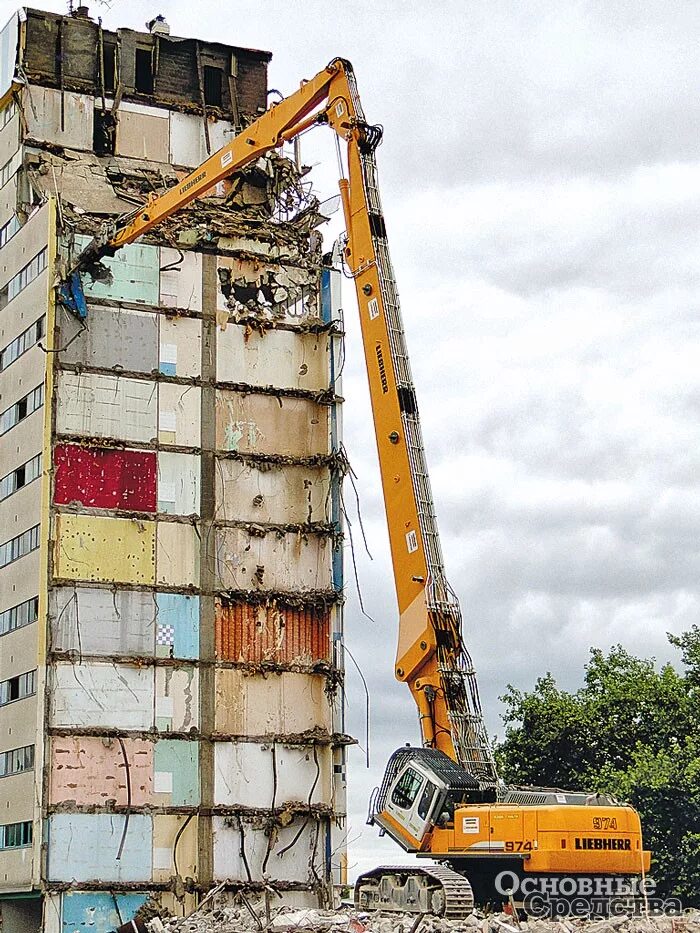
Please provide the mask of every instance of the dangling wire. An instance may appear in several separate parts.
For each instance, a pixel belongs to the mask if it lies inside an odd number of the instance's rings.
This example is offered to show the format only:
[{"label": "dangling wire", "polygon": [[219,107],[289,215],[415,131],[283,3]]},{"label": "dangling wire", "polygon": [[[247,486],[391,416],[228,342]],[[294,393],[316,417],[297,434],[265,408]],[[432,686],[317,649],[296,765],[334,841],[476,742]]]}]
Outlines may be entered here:
[{"label": "dangling wire", "polygon": [[366,767],[370,768],[370,725],[371,721],[370,698],[370,693],[368,685],[364,675],[357,661],[348,647],[344,638],[340,638],[343,649],[348,655],[352,661],[360,677],[365,693],[366,702],[365,721],[366,743],[365,751],[366,761]]}]

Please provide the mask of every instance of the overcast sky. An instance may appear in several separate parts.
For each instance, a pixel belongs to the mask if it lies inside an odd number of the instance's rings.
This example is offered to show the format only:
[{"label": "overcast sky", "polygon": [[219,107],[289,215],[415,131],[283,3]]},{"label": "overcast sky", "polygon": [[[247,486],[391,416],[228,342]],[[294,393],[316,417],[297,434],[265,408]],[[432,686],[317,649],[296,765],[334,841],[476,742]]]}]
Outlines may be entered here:
[{"label": "overcast sky", "polygon": [[[449,577],[459,595],[491,732],[501,729],[499,696],[509,682],[526,689],[547,669],[567,688],[579,684],[589,648],[620,642],[632,651],[664,660],[673,657],[664,635],[696,623],[700,601],[700,265],[697,245],[700,222],[700,5],[695,0],[570,2],[342,2],[116,2],[91,7],[108,27],[144,28],[145,21],[163,12],[174,33],[271,50],[270,85],[288,93],[339,54],[353,61],[368,120],[384,124],[385,140],[378,154],[383,200],[417,389]],[[372,692],[372,767],[367,773],[360,750],[351,753],[351,864],[363,868],[399,857],[396,847],[364,826],[366,799],[393,747],[418,737],[410,694],[392,679],[396,613],[366,388],[350,289],[345,292],[349,334],[345,378],[345,438],[358,478],[373,563],[357,552],[364,601],[377,626],[362,618],[352,597],[347,610],[347,641],[365,672]],[[363,706],[358,679],[351,673],[347,684],[350,730],[363,737]],[[333,149],[327,145],[327,157],[315,171],[320,194],[332,195]],[[4,21],[17,5],[0,0]]]}]

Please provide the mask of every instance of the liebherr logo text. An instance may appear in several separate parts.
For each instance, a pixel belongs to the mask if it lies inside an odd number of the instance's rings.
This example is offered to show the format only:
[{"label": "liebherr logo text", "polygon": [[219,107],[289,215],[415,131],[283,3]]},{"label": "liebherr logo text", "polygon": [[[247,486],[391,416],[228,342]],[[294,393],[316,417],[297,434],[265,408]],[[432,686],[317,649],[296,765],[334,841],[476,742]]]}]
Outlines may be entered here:
[{"label": "liebherr logo text", "polygon": [[203,179],[204,179],[207,173],[203,171],[181,187],[179,191],[180,194],[184,194],[191,188]]},{"label": "liebherr logo text", "polygon": [[575,837],[575,848],[578,850],[606,850],[627,851],[631,850],[631,839],[620,839],[601,837]]}]

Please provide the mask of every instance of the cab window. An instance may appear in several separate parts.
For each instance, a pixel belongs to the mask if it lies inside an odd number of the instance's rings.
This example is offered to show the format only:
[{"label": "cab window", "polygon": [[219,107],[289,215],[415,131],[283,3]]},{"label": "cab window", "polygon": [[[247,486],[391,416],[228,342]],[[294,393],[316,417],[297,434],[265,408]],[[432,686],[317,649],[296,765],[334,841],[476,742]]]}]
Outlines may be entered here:
[{"label": "cab window", "polygon": [[415,800],[421,788],[424,778],[410,767],[403,774],[392,791],[391,800],[394,805],[402,809],[409,809]]},{"label": "cab window", "polygon": [[422,819],[427,819],[429,813],[433,802],[436,786],[428,781],[421,795],[417,809],[418,816]]}]

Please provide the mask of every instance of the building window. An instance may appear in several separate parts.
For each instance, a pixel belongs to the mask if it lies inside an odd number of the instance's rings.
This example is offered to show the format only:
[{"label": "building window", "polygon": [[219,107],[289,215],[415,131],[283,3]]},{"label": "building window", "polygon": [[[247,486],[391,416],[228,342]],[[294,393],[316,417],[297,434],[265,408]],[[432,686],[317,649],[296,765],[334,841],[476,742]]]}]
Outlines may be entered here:
[{"label": "building window", "polygon": [[1,636],[32,623],[36,622],[38,618],[38,596],[36,596],[0,613],[0,636]]},{"label": "building window", "polygon": [[13,775],[32,770],[34,766],[34,745],[30,745],[0,753],[0,778]]},{"label": "building window", "polygon": [[39,547],[39,530],[40,526],[37,525],[33,527],[0,545],[0,569],[20,559],[27,554]]},{"label": "building window", "polygon": [[24,331],[0,352],[0,372],[6,369],[16,360],[39,341],[45,334],[45,316],[42,316],[28,328]]},{"label": "building window", "polygon": [[[0,479],[0,501],[2,501],[33,481],[41,475],[42,465],[42,454],[40,453]],[[0,627],[0,634],[3,632]]]},{"label": "building window", "polygon": [[204,92],[204,99],[206,104],[217,107],[222,107],[222,83],[223,73],[221,69],[210,66],[204,66],[203,70]]},{"label": "building window", "polygon": [[105,43],[104,48],[104,72],[103,77],[105,92],[114,92],[116,89],[116,46]]},{"label": "building window", "polygon": [[16,214],[13,214],[12,218],[0,228],[0,249],[9,242],[12,238],[21,228],[21,224],[20,224]]},{"label": "building window", "polygon": [[21,164],[21,153],[15,153],[0,169],[0,188],[7,184],[10,180],[15,175]]},{"label": "building window", "polygon": [[23,822],[0,825],[0,849],[6,849],[24,847],[32,845],[32,821]]},{"label": "building window", "polygon": [[17,424],[42,406],[44,401],[44,385],[42,383],[20,400],[0,414],[0,436],[6,433]]},{"label": "building window", "polygon": [[2,706],[34,695],[36,691],[36,669],[35,669],[4,681],[0,682],[0,706]]},{"label": "building window", "polygon": [[152,55],[150,50],[140,49],[135,49],[135,89],[142,93],[152,95],[154,91],[154,87],[152,63]]},{"label": "building window", "polygon": [[102,156],[107,155],[114,155],[115,151],[116,133],[116,120],[114,114],[109,110],[103,110],[100,108],[95,108],[94,114],[93,133],[93,147],[95,154]]},{"label": "building window", "polygon": [[17,111],[16,102],[13,100],[0,111],[0,130],[4,128],[12,119]]},{"label": "building window", "polygon": [[10,280],[7,286],[7,303],[15,297],[45,270],[47,265],[47,247],[44,247],[39,253]]}]

